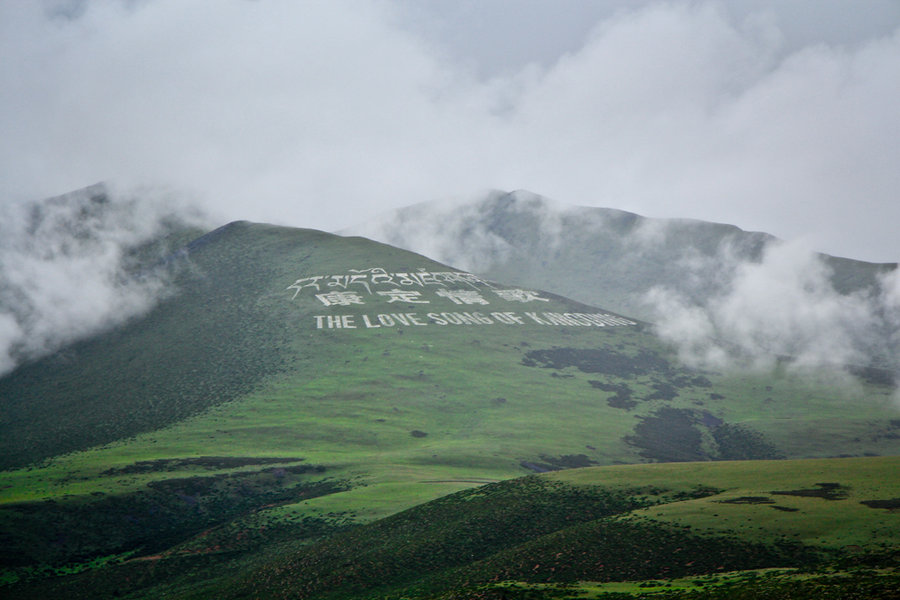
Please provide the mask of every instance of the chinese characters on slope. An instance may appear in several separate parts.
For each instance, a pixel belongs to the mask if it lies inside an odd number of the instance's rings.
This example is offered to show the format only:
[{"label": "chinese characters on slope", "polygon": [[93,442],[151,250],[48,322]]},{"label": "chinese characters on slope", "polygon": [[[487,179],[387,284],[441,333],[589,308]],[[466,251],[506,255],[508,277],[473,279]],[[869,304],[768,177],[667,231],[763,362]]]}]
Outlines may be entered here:
[{"label": "chinese characters on slope", "polygon": [[[326,307],[349,307],[366,304],[368,297],[408,306],[432,304],[428,296],[435,296],[458,305],[485,306],[497,299],[507,302],[530,303],[550,302],[535,291],[520,289],[501,289],[471,273],[457,272],[431,272],[421,269],[414,272],[388,273],[385,269],[377,267],[359,270],[351,269],[345,275],[319,275],[300,278],[285,289],[293,292],[292,300],[303,292],[311,294]],[[604,313],[592,314],[585,313],[523,312],[524,316],[509,311],[484,313],[476,312],[429,312],[423,316],[413,312],[397,312],[374,315],[318,315],[314,317],[317,329],[354,329],[358,327],[373,328],[398,326],[453,325],[488,325],[496,323],[511,325],[537,324],[541,325],[594,326],[598,327],[632,325],[637,323],[621,317]]]},{"label": "chinese characters on slope", "polygon": [[423,298],[423,292],[431,288],[437,296],[445,298],[458,305],[486,305],[490,303],[483,295],[486,290],[506,301],[528,302],[535,301],[548,302],[534,291],[518,289],[498,289],[491,283],[471,273],[457,272],[431,272],[421,269],[415,272],[388,273],[384,268],[375,268],[358,270],[352,269],[346,275],[322,275],[300,278],[288,287],[287,291],[294,290],[293,300],[306,288],[325,306],[348,306],[366,304],[363,295],[384,297],[389,303],[428,304],[429,300]]}]

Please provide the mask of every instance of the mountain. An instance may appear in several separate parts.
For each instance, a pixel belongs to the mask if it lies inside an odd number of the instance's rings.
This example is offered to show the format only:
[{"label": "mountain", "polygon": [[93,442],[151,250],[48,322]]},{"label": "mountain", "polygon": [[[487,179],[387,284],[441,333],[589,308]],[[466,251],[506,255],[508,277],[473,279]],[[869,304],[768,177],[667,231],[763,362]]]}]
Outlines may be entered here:
[{"label": "mountain", "polygon": [[[665,288],[695,302],[725,290],[731,282],[735,266],[742,263],[760,263],[766,250],[779,240],[768,234],[744,231],[735,226],[696,220],[649,218],[616,209],[568,206],[526,191],[506,192],[495,191],[480,199],[464,204],[423,203],[398,210],[378,219],[349,228],[341,233],[359,235],[418,252],[496,280],[549,290],[585,303],[603,306],[650,322],[659,316],[648,303],[647,295],[653,288]],[[819,254],[829,271],[829,280],[837,292],[847,294],[875,288],[881,275],[895,271],[896,263],[878,264]]]},{"label": "mountain", "polygon": [[[831,371],[719,372],[690,368],[640,320],[528,286],[493,281],[377,241],[238,221],[204,234],[162,261],[152,260],[132,272],[169,285],[152,310],[20,367],[0,379],[0,562],[10,597],[203,597],[233,574],[260,571],[251,595],[278,595],[277,562],[312,543],[370,544],[353,538],[331,538],[423,503],[484,484],[566,468],[655,462],[897,455],[900,445],[892,384],[865,370],[835,378]],[[637,500],[620,499],[616,515],[638,507]],[[892,501],[887,488],[862,500]],[[676,497],[647,489],[647,502]],[[714,479],[696,485],[717,487]]]}]

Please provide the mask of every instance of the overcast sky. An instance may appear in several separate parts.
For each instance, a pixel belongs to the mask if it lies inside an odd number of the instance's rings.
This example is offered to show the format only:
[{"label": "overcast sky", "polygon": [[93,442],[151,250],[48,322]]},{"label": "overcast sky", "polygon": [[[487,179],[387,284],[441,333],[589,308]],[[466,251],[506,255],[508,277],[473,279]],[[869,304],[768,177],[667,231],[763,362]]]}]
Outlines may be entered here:
[{"label": "overcast sky", "polygon": [[900,3],[896,0],[736,0],[724,2],[472,0],[468,1],[123,0],[71,1],[3,0],[0,4],[0,202],[45,197],[106,180],[122,186],[164,185],[201,202],[221,216],[337,230],[396,207],[436,199],[468,199],[485,189],[527,189],[563,203],[615,207],[650,216],[701,218],[806,241],[821,251],[873,261],[900,261]]}]

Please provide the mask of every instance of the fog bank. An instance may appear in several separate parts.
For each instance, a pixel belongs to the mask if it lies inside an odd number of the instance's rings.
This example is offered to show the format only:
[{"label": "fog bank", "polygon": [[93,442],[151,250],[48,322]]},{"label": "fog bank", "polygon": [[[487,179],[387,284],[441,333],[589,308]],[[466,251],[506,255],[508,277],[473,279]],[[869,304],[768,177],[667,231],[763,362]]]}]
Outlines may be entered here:
[{"label": "fog bank", "polygon": [[142,245],[191,222],[200,223],[200,213],[186,209],[164,194],[145,189],[136,196],[113,192],[99,185],[49,200],[0,204],[0,376],[20,364],[54,351],[68,343],[114,326],[146,311],[168,292],[167,279],[163,270],[153,268],[165,246],[141,249]]}]

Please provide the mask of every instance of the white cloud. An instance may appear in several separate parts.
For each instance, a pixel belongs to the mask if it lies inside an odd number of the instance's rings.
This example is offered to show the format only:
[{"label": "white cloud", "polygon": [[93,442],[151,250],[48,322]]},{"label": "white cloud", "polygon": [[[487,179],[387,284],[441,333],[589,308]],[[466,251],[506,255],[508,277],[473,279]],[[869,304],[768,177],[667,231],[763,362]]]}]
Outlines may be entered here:
[{"label": "white cloud", "polygon": [[151,270],[145,264],[143,273],[129,273],[126,268],[128,250],[152,239],[173,224],[175,209],[159,196],[153,201],[139,201],[116,195],[103,194],[101,189],[95,188],[42,203],[15,203],[0,206],[0,376],[23,361],[36,358],[80,338],[120,323],[149,309],[167,291],[164,273]]},{"label": "white cloud", "polygon": [[704,368],[772,368],[779,360],[797,370],[809,367],[875,366],[893,369],[900,354],[900,277],[897,272],[853,261],[836,261],[814,252],[806,241],[783,242],[767,235],[744,232],[736,228],[686,220],[645,219],[616,211],[599,211],[563,205],[521,192],[510,194],[494,192],[464,205],[425,203],[348,230],[502,281],[543,288],[653,323],[662,338],[676,347],[685,363]]},{"label": "white cloud", "polygon": [[[198,193],[225,218],[243,218],[330,229],[340,228],[389,208],[484,189],[529,189],[568,203],[610,205],[652,216],[691,216],[770,231],[786,239],[811,234],[818,249],[859,258],[895,260],[900,252],[891,224],[899,220],[900,117],[892,104],[900,94],[900,33],[870,23],[888,10],[878,2],[853,8],[830,3],[816,13],[825,41],[841,40],[839,21],[846,12],[849,43],[804,45],[813,26],[777,3],[654,2],[615,4],[615,11],[585,13],[598,24],[557,59],[506,66],[492,77],[480,76],[437,40],[422,37],[433,29],[409,23],[409,5],[395,2],[291,2],[284,0],[193,2],[150,0],[143,2],[84,3],[74,18],[48,18],[38,3],[3,3],[0,10],[0,99],[0,197],[35,198],[74,189],[96,180],[168,184]],[[524,44],[515,18],[483,44]],[[539,23],[536,5],[528,5],[521,23]]]},{"label": "white cloud", "polygon": [[821,258],[802,243],[773,242],[767,246],[760,261],[743,260],[734,262],[726,248],[719,254],[722,264],[718,272],[725,277],[720,290],[708,296],[687,298],[683,293],[659,287],[650,290],[645,300],[654,307],[658,333],[679,348],[683,361],[700,366],[721,368],[742,365],[771,368],[779,357],[789,357],[795,367],[865,364],[884,358],[874,355],[884,350],[884,318],[896,315],[896,307],[891,307],[868,292],[838,294],[831,282],[831,271]]}]

